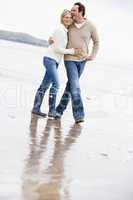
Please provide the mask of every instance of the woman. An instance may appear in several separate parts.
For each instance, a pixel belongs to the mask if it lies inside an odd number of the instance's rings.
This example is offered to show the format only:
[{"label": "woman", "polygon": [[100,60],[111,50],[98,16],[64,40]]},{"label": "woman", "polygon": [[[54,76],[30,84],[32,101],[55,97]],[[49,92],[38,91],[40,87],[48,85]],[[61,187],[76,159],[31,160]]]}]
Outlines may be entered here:
[{"label": "woman", "polygon": [[56,116],[56,112],[55,108],[56,104],[56,98],[59,87],[59,82],[57,70],[59,64],[64,54],[79,55],[80,55],[81,51],[81,49],[66,49],[67,41],[67,34],[69,26],[71,25],[73,21],[72,22],[71,12],[68,10],[64,10],[62,14],[61,15],[61,24],[59,28],[55,30],[52,36],[53,40],[54,38],[54,43],[50,45],[46,52],[45,51],[45,55],[43,59],[43,63],[46,69],[45,75],[40,86],[37,91],[35,97],[32,113],[35,114],[45,117],[47,115],[46,114],[41,112],[40,109],[44,95],[47,89],[49,88],[50,84],[52,84],[52,85],[49,92],[49,109],[48,116],[53,118]]}]

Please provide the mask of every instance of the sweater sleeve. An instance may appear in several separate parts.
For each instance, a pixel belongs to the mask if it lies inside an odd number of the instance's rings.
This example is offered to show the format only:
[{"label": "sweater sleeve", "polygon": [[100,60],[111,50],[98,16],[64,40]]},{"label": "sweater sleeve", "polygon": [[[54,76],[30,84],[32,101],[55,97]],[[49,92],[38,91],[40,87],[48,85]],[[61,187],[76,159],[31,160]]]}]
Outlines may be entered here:
[{"label": "sweater sleeve", "polygon": [[53,47],[55,52],[63,55],[66,54],[74,55],[75,52],[73,48],[70,49],[64,48],[66,45],[65,43],[64,45],[64,38],[65,40],[64,35],[60,29],[57,29],[53,34],[54,44],[53,42]]},{"label": "sweater sleeve", "polygon": [[92,26],[91,33],[91,37],[93,42],[93,46],[92,51],[90,56],[93,58],[95,58],[97,54],[99,47],[99,37],[95,26],[93,24]]}]

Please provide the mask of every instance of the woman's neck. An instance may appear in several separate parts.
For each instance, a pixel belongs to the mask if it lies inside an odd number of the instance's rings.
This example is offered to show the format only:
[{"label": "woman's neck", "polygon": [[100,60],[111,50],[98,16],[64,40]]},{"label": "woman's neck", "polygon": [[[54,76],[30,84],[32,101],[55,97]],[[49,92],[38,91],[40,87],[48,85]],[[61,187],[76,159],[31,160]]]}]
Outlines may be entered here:
[{"label": "woman's neck", "polygon": [[66,29],[70,28],[68,27],[70,26],[66,25],[63,24]]}]

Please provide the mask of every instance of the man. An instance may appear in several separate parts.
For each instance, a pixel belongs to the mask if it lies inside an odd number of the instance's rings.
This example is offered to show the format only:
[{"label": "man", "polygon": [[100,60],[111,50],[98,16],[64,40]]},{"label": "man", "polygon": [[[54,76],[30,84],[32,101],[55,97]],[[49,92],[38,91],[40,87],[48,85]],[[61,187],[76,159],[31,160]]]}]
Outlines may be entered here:
[{"label": "man", "polygon": [[[82,3],[78,2],[79,3],[75,3],[71,10],[71,12],[74,22],[69,29],[68,36],[68,43],[67,48],[80,48],[82,49],[84,53],[80,58],[77,56],[69,55],[65,55],[64,58],[65,66],[67,74],[68,82],[67,82],[65,90],[59,104],[56,109],[57,113],[55,117],[60,118],[67,106],[70,99],[70,97],[72,101],[72,105],[73,115],[76,123],[79,123],[84,121],[84,109],[80,90],[79,79],[84,69],[86,61],[90,61],[94,59],[97,53],[99,46],[99,42],[98,35],[96,29],[93,24],[84,17],[85,15],[85,7]],[[88,47],[91,39],[93,42],[93,46],[92,51],[89,55],[89,51]]]}]

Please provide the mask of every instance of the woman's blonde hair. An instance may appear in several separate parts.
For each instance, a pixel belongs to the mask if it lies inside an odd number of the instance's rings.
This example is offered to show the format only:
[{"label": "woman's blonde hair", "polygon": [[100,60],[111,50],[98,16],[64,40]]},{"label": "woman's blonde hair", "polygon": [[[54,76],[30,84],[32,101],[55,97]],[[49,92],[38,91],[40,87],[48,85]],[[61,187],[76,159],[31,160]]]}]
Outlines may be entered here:
[{"label": "woman's blonde hair", "polygon": [[70,10],[64,9],[60,17],[61,24],[62,22],[63,24],[63,19],[67,14],[71,14],[71,11]]}]

